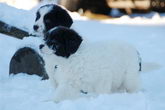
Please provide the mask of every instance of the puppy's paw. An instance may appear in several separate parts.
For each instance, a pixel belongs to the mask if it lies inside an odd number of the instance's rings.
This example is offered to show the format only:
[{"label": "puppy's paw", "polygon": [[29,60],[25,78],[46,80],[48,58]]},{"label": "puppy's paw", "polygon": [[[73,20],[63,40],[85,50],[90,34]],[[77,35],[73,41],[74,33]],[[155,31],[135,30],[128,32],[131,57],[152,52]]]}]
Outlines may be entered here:
[{"label": "puppy's paw", "polygon": [[59,92],[57,91],[56,90],[54,97],[53,96],[53,101],[56,103],[58,103],[64,100],[65,100],[65,99],[64,95],[65,93],[64,94]]},{"label": "puppy's paw", "polygon": [[58,87],[57,87],[54,98],[54,102],[58,103],[64,100],[73,100],[78,98],[78,96],[79,98],[81,94],[80,91],[75,88],[74,88],[70,85],[68,85],[64,84],[66,85],[62,85]]}]

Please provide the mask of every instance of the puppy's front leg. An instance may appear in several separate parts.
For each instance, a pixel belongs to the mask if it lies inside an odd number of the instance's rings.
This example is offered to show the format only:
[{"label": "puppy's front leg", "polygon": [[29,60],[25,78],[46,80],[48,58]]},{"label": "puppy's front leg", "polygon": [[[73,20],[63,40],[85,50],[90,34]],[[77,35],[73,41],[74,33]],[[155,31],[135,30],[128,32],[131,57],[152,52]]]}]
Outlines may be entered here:
[{"label": "puppy's front leg", "polygon": [[59,84],[57,88],[56,89],[54,100],[56,103],[57,103],[64,100],[76,99],[76,98],[80,97],[80,91],[77,89],[72,87],[71,85],[67,84]]}]

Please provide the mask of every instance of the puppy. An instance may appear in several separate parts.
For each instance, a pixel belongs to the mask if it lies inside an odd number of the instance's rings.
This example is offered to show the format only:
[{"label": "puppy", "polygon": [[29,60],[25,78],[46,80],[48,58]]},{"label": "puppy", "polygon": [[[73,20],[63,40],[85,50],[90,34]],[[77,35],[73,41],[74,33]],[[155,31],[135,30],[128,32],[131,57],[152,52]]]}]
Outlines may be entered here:
[{"label": "puppy", "polygon": [[140,78],[139,71],[139,61],[138,54],[135,48],[127,44],[119,42],[109,42],[91,43],[87,41],[83,40],[81,36],[73,30],[65,27],[60,26],[50,30],[45,37],[45,44],[40,45],[41,52],[43,57],[45,61],[45,67],[50,79],[54,85],[56,89],[55,97],[54,98],[56,102],[62,101],[68,99],[76,99],[82,96],[82,94],[88,96],[87,94],[108,94],[116,92],[126,92],[130,93],[137,92],[139,89]]},{"label": "puppy", "polygon": [[54,4],[47,4],[49,5],[45,5],[39,8],[36,14],[35,24],[34,24],[33,28],[35,32],[35,34],[39,36],[43,36],[47,31],[57,26],[64,26],[70,28],[73,22],[73,21],[71,17],[67,11],[59,6]]}]

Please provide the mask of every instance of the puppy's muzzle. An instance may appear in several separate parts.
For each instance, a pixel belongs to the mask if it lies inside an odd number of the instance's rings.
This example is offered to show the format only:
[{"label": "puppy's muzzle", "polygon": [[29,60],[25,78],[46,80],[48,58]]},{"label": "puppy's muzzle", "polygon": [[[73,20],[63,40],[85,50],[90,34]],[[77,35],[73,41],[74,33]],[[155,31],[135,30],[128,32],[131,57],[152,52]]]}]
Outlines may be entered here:
[{"label": "puppy's muzzle", "polygon": [[36,32],[37,31],[39,27],[38,25],[34,25],[33,28]]}]

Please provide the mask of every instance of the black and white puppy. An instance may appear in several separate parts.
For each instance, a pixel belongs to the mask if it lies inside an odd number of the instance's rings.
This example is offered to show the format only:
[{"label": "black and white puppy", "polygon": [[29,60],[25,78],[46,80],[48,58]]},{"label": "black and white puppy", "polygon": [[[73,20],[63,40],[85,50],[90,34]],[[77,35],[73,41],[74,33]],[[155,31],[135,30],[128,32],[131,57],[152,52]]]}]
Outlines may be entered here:
[{"label": "black and white puppy", "polygon": [[57,26],[64,26],[70,28],[73,22],[73,21],[71,17],[67,11],[68,10],[66,10],[59,6],[54,4],[46,4],[48,5],[41,6],[38,10],[36,14],[35,24],[34,24],[33,28],[35,32],[36,35],[42,36],[48,31],[53,28]]},{"label": "black and white puppy", "polygon": [[[68,99],[75,99],[80,97],[84,94],[92,93],[97,94],[108,94],[116,92],[128,92],[130,93],[139,91],[140,78],[139,69],[139,59],[138,54],[135,48],[130,45],[126,43],[116,41],[94,42],[89,42],[84,39],[82,40],[81,36],[73,30],[65,27],[60,26],[50,30],[45,37],[45,44],[40,45],[41,52],[44,60],[45,60],[45,67],[50,79],[56,88],[54,100],[57,102]],[[89,95],[84,95],[87,96]]]}]

